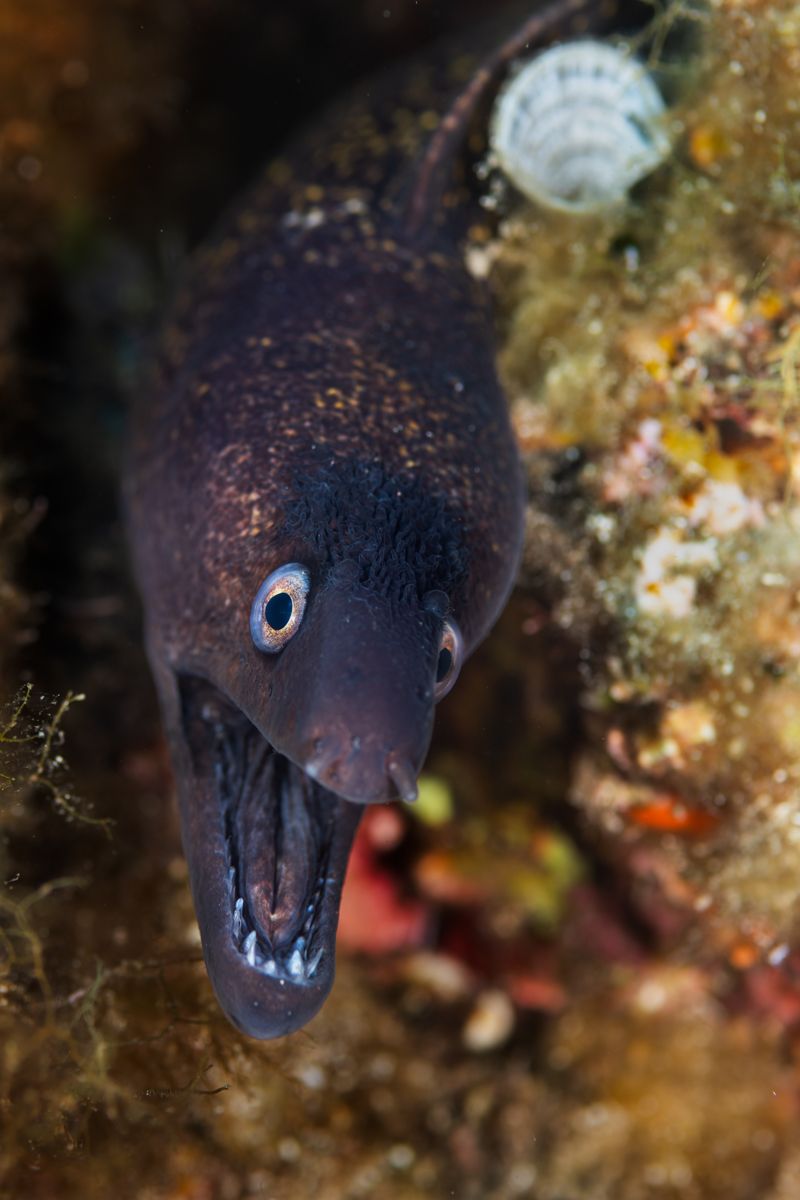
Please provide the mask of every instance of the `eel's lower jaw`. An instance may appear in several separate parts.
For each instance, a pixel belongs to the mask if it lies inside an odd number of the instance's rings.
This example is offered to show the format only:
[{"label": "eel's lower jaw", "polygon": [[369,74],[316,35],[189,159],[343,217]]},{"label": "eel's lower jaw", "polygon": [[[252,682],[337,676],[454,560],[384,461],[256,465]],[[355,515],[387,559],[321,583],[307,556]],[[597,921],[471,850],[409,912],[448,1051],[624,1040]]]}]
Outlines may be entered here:
[{"label": "eel's lower jaw", "polygon": [[249,1036],[268,1039],[290,1033],[306,1024],[320,1008],[333,984],[338,911],[349,854],[362,809],[321,787],[273,750],[247,719],[207,684],[194,679],[182,681],[184,751],[188,751],[191,769],[179,775],[179,792],[184,845],[208,973],[221,1006],[232,1023]]}]

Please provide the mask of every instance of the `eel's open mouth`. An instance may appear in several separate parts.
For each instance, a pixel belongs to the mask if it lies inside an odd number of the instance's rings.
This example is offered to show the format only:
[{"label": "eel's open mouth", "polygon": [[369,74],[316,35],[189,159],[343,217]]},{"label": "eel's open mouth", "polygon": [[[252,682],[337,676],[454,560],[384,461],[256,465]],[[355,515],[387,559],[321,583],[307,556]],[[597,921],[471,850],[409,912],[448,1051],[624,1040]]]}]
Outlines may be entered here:
[{"label": "eel's open mouth", "polygon": [[191,782],[182,783],[180,796],[183,837],[204,951],[211,981],[226,1013],[244,1031],[264,1038],[299,1027],[314,1015],[330,989],[333,979],[338,910],[349,852],[362,809],[317,784],[301,768],[274,750],[247,717],[208,683],[191,677],[181,680],[184,742],[191,758]]},{"label": "eel's open mouth", "polygon": [[215,726],[217,791],[225,825],[233,939],[250,966],[270,976],[281,976],[300,982],[313,977],[326,949],[320,937],[325,888],[341,882],[327,875],[337,799],[318,786],[299,768],[274,751],[249,723],[244,728],[218,722]]}]

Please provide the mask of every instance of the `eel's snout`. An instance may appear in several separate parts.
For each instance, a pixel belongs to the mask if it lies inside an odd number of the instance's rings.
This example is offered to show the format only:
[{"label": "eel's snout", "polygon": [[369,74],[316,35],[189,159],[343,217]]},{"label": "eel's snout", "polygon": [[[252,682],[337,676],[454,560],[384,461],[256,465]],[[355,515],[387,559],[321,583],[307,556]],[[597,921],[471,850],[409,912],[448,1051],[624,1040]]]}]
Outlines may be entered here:
[{"label": "eel's snout", "polygon": [[329,586],[310,602],[300,631],[285,648],[272,674],[268,709],[259,714],[255,703],[248,713],[274,747],[323,787],[341,798],[363,805],[402,799],[411,803],[417,795],[417,778],[425,759],[433,727],[434,683],[441,619],[413,606],[403,608],[346,581]]},{"label": "eel's snout", "polygon": [[417,783],[418,768],[409,757],[380,742],[375,746],[363,747],[361,738],[356,735],[342,737],[330,733],[313,739],[304,766],[306,774],[329,790],[355,803],[362,804],[380,803],[399,798],[408,803],[414,803],[418,793]]}]

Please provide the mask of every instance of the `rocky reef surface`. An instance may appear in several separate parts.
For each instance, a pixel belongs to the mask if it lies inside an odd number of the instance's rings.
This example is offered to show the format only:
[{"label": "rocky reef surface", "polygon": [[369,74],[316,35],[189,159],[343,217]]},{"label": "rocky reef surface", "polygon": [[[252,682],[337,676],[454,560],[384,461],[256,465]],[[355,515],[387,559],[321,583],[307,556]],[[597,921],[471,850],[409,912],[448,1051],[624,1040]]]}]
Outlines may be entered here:
[{"label": "rocky reef surface", "polygon": [[570,792],[585,834],[625,884],[660,948],[733,969],[724,990],[792,990],[800,816],[797,757],[800,494],[799,490],[800,280],[796,179],[800,170],[798,103],[789,83],[800,64],[800,11],[790,3],[769,8],[721,3],[698,15],[702,50],[681,82],[673,110],[677,145],[672,163],[628,209],[584,225],[521,215],[509,220],[495,266],[509,296],[502,360],[532,486],[525,579],[552,599],[546,618],[580,645],[582,744],[574,760]]}]

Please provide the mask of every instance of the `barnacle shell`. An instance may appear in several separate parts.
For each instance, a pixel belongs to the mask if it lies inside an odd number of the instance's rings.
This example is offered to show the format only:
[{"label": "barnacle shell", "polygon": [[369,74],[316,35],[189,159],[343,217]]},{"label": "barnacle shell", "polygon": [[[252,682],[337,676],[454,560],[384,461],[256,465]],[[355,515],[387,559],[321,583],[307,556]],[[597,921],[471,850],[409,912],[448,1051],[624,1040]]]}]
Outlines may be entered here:
[{"label": "barnacle shell", "polygon": [[588,212],[607,207],[623,199],[630,187],[660,164],[670,150],[665,125],[665,104],[646,68],[623,50],[596,40],[584,40],[554,47],[524,65],[503,89],[495,106],[489,137],[493,160],[523,194],[545,206],[573,212]]}]

